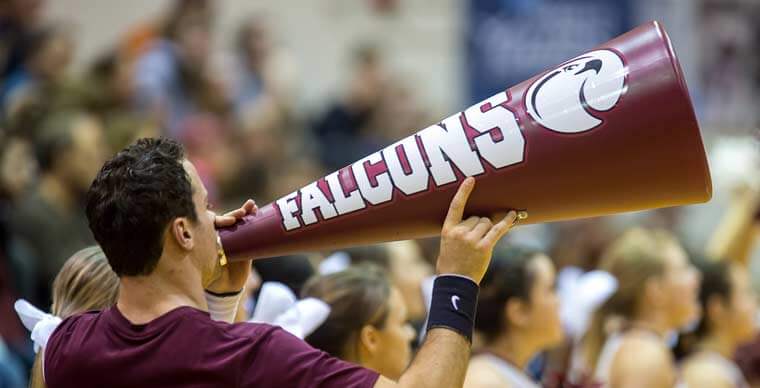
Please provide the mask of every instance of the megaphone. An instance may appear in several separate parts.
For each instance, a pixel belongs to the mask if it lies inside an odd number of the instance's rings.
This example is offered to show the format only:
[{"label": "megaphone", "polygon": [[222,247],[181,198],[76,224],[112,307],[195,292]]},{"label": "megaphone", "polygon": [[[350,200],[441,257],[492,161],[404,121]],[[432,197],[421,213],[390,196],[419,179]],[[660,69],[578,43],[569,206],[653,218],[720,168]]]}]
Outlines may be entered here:
[{"label": "megaphone", "polygon": [[484,215],[515,208],[530,214],[522,223],[537,223],[704,202],[712,196],[711,180],[701,137],[682,71],[663,25],[652,21],[390,145],[281,198],[234,225],[219,231],[224,252],[232,259],[271,257],[287,254],[438,235],[451,199],[464,177],[473,176],[477,182],[466,207],[466,214]]}]

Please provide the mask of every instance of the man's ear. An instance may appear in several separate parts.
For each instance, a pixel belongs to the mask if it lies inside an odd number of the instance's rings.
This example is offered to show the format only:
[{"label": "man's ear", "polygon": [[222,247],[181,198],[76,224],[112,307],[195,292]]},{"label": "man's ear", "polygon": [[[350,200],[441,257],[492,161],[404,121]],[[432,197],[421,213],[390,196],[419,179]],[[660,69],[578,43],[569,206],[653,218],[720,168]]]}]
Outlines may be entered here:
[{"label": "man's ear", "polygon": [[190,222],[187,218],[183,217],[178,217],[171,222],[170,227],[170,233],[180,248],[187,251],[191,250],[194,246],[193,234],[190,226]]},{"label": "man's ear", "polygon": [[359,333],[359,341],[362,348],[364,348],[367,353],[374,355],[378,350],[381,341],[378,329],[371,325],[366,325],[362,327]]}]

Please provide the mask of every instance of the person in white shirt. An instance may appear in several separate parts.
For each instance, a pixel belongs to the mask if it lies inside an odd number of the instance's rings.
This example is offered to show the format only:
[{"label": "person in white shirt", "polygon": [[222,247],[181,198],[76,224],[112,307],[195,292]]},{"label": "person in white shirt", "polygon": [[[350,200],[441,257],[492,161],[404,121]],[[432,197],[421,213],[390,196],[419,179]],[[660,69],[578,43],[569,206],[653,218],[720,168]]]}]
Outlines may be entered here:
[{"label": "person in white shirt", "polygon": [[756,333],[755,319],[757,310],[757,303],[750,282],[747,270],[739,265],[724,261],[704,259],[695,262],[702,273],[702,282],[699,296],[703,311],[703,317],[694,333],[695,341],[690,348],[690,354],[682,363],[683,378],[689,388],[712,387],[725,387],[748,388],[749,386],[742,373],[734,362],[733,357],[738,346],[753,339]]},{"label": "person in white shirt", "polygon": [[614,276],[618,284],[617,290],[596,310],[589,329],[581,342],[579,352],[581,360],[574,360],[576,365],[582,365],[585,375],[593,377],[595,386],[621,388],[635,387],[668,388],[677,385],[679,380],[675,363],[667,340],[672,333],[698,319],[700,310],[697,295],[700,277],[679,242],[667,231],[636,228],[626,232],[609,246],[602,256],[600,268]]},{"label": "person in white shirt", "polygon": [[516,247],[495,251],[490,265],[481,284],[481,291],[475,326],[477,331],[483,338],[484,344],[480,352],[472,357],[463,387],[470,388],[501,387],[530,388],[540,386],[524,372],[530,360],[538,353],[560,343],[563,337],[559,313],[559,302],[555,289],[555,269],[551,259],[542,252]]}]

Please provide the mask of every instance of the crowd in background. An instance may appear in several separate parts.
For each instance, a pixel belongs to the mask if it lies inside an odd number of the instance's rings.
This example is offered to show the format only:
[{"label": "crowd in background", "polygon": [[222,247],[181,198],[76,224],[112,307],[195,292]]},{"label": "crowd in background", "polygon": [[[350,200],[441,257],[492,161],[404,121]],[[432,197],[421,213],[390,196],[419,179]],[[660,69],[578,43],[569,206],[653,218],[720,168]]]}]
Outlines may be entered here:
[{"label": "crowd in background", "polygon": [[[117,151],[141,137],[166,136],[180,141],[197,169],[215,207],[225,209],[249,197],[268,202],[435,121],[438,108],[425,106],[387,63],[388,52],[371,39],[347,51],[351,65],[341,93],[307,114],[293,105],[299,90],[298,65],[274,34],[273,19],[253,14],[236,28],[223,69],[211,63],[217,7],[214,0],[178,0],[167,3],[166,10],[125,31],[120,40],[76,71],[70,69],[78,46],[69,23],[45,18],[46,0],[6,0],[0,6],[0,387],[23,386],[35,357],[29,337],[12,310],[13,301],[20,297],[44,308],[54,305],[54,280],[71,256],[94,243],[83,210],[83,197],[100,166]],[[721,320],[742,321],[729,313],[734,306],[722,308],[710,304],[711,291],[730,299],[733,281],[752,298],[753,247],[760,205],[760,154],[752,135],[757,133],[757,119],[742,112],[737,124],[723,116],[734,109],[746,111],[760,88],[760,67],[756,50],[760,45],[760,30],[719,31],[721,17],[713,16],[705,29],[716,30],[715,45],[721,53],[704,58],[702,85],[689,85],[702,93],[696,100],[699,115],[717,126],[733,126],[726,131],[735,139],[724,140],[713,127],[703,128],[709,149],[724,149],[713,173],[724,208],[713,210],[666,209],[623,218],[595,219],[519,228],[506,239],[482,285],[478,343],[483,357],[509,345],[525,347],[518,364],[546,384],[573,374],[594,375],[595,368],[571,367],[571,352],[594,366],[605,343],[564,337],[561,328],[546,318],[562,311],[552,298],[555,273],[572,266],[587,271],[602,268],[617,277],[619,291],[632,284],[614,309],[615,314],[637,316],[633,308],[637,284],[664,271],[659,264],[626,266],[629,244],[648,246],[641,254],[658,263],[660,250],[687,248],[682,268],[694,259],[701,275],[691,275],[696,300],[702,303],[702,321],[672,349],[691,366],[710,361],[680,348],[709,348],[717,338],[736,336],[726,352],[755,337],[755,320],[745,331],[720,325]],[[399,376],[410,358],[426,316],[425,279],[434,274],[438,240],[425,239],[257,261],[239,317],[247,320],[253,316],[260,285],[274,281],[284,283],[297,295],[322,299],[332,306],[330,320],[305,339],[313,345],[339,357],[370,366],[388,376]],[[381,320],[396,328],[396,336],[385,337],[387,347],[364,355],[346,351],[350,335],[365,325],[382,326]],[[545,286],[544,310],[527,314],[517,305],[507,320],[499,312],[511,297],[531,300],[532,285]],[[760,383],[760,360],[750,347],[739,350],[739,365],[750,383]],[[704,12],[745,7],[755,13],[759,7],[752,2],[706,2]],[[700,313],[687,311],[669,321],[669,331],[695,322]],[[648,303],[670,315],[680,301],[666,292],[659,296],[670,304]],[[400,1],[368,1],[383,18]],[[701,255],[737,263],[725,268],[713,268]],[[523,284],[518,275],[536,270],[542,278]],[[470,367],[488,375],[487,359],[479,358]],[[661,232],[624,231],[633,225],[657,229]],[[694,224],[707,220],[703,232],[693,232]],[[532,247],[528,252],[513,251],[515,246]]]}]

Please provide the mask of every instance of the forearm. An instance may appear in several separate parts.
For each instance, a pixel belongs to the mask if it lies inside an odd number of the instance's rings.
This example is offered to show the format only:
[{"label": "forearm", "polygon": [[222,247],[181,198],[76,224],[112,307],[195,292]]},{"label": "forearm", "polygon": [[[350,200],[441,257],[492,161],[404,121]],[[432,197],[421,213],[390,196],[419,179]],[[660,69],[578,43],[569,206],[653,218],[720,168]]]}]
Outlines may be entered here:
[{"label": "forearm", "polygon": [[411,366],[400,382],[400,386],[419,387],[462,387],[467,369],[470,353],[471,339],[479,289],[476,283],[465,277],[453,275],[444,275],[437,278],[434,283],[434,288],[431,304],[431,311],[428,317],[428,332],[426,340]]},{"label": "forearm", "polygon": [[707,255],[720,259],[729,259],[742,264],[747,264],[753,247],[757,239],[757,230],[755,226],[755,214],[757,210],[757,206],[751,201],[743,198],[731,205],[711,238],[706,249]]},{"label": "forearm", "polygon": [[411,365],[398,381],[398,387],[462,387],[467,369],[471,345],[465,337],[451,330],[443,328],[434,328],[427,334],[426,339]]}]

